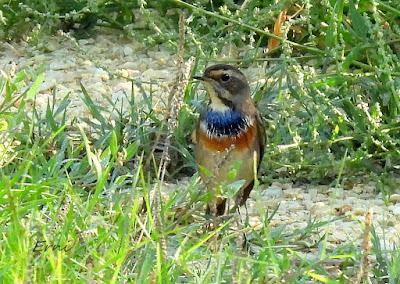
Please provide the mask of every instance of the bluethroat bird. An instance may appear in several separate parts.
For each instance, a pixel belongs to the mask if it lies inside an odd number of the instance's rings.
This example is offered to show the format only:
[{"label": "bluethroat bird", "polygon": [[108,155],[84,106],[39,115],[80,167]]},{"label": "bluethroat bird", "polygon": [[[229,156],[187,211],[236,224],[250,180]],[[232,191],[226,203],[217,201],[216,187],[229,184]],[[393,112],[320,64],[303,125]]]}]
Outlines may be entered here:
[{"label": "bluethroat bird", "polygon": [[[205,111],[201,113],[197,128],[193,134],[193,139],[195,144],[195,154],[200,176],[207,188],[212,194],[212,198],[208,205],[207,212],[217,216],[222,215],[226,212],[227,199],[221,192],[221,186],[237,181],[242,181],[243,183],[235,196],[235,206],[241,206],[245,204],[254,185],[254,179],[263,156],[265,141],[265,133],[261,118],[251,98],[249,85],[245,76],[239,69],[230,65],[218,64],[207,68],[202,76],[192,77],[203,83],[209,96],[209,103]],[[237,173],[232,177],[231,172]]]}]

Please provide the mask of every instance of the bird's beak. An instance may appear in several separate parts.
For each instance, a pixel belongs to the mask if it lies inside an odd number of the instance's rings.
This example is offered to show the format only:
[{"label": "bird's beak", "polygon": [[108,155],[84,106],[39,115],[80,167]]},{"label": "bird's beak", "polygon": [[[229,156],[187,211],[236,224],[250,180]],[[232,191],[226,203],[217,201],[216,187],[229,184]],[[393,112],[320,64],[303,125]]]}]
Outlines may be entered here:
[{"label": "bird's beak", "polygon": [[193,79],[197,80],[204,81],[204,77],[202,76],[193,76]]}]

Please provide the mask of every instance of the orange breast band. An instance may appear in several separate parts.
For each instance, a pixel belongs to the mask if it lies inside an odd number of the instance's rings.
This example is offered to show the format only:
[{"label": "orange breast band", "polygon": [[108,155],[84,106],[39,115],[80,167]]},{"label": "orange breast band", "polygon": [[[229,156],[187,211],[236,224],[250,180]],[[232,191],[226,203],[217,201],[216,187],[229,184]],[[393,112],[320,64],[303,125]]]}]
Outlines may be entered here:
[{"label": "orange breast band", "polygon": [[209,137],[200,126],[198,130],[198,136],[199,142],[207,148],[218,151],[223,151],[229,148],[234,144],[235,149],[240,150],[248,149],[253,141],[255,137],[256,133],[256,127],[254,122],[246,131],[242,132],[236,136],[225,136],[219,137],[215,136]]}]

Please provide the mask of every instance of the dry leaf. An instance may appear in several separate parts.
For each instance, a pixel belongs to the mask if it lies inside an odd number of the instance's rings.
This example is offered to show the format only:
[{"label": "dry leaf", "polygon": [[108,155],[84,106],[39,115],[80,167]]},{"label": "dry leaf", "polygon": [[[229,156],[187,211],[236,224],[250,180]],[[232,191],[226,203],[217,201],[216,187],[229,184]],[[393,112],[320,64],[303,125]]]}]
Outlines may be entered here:
[{"label": "dry leaf", "polygon": [[[273,32],[274,35],[281,36],[282,32],[281,33],[281,28],[283,24],[287,19],[286,14],[287,14],[287,10],[286,9],[282,11],[281,11],[278,17],[275,22]],[[270,51],[275,49],[280,45],[280,41],[274,38],[269,38],[268,43],[268,49],[269,53]]]}]

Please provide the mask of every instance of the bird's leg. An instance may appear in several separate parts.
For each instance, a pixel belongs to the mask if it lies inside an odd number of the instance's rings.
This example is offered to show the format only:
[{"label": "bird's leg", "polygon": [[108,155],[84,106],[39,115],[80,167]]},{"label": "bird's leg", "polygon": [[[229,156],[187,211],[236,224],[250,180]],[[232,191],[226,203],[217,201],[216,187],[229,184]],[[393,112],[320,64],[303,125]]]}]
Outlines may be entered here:
[{"label": "bird's leg", "polygon": [[245,220],[245,224],[246,226],[249,225],[249,215],[248,210],[246,202],[244,205],[246,217]]},{"label": "bird's leg", "polygon": [[237,207],[238,217],[238,221],[237,223],[239,235],[237,239],[237,247],[239,247],[243,250],[247,250],[248,246],[248,243],[245,231],[246,226],[247,228],[248,220],[248,214],[247,207],[245,204],[245,209],[246,213],[245,214],[245,218],[243,222],[243,215],[241,212],[240,207]]},{"label": "bird's leg", "polygon": [[206,212],[207,215],[211,215],[210,221],[212,221],[208,223],[208,229],[210,229],[217,228],[222,218],[225,214],[227,201],[226,198],[218,197],[214,197],[209,203],[208,201]]},{"label": "bird's leg", "polygon": [[215,199],[211,201],[207,204],[207,209],[206,213],[215,216],[221,216],[225,214],[226,204],[226,198],[216,197],[215,198]]}]

